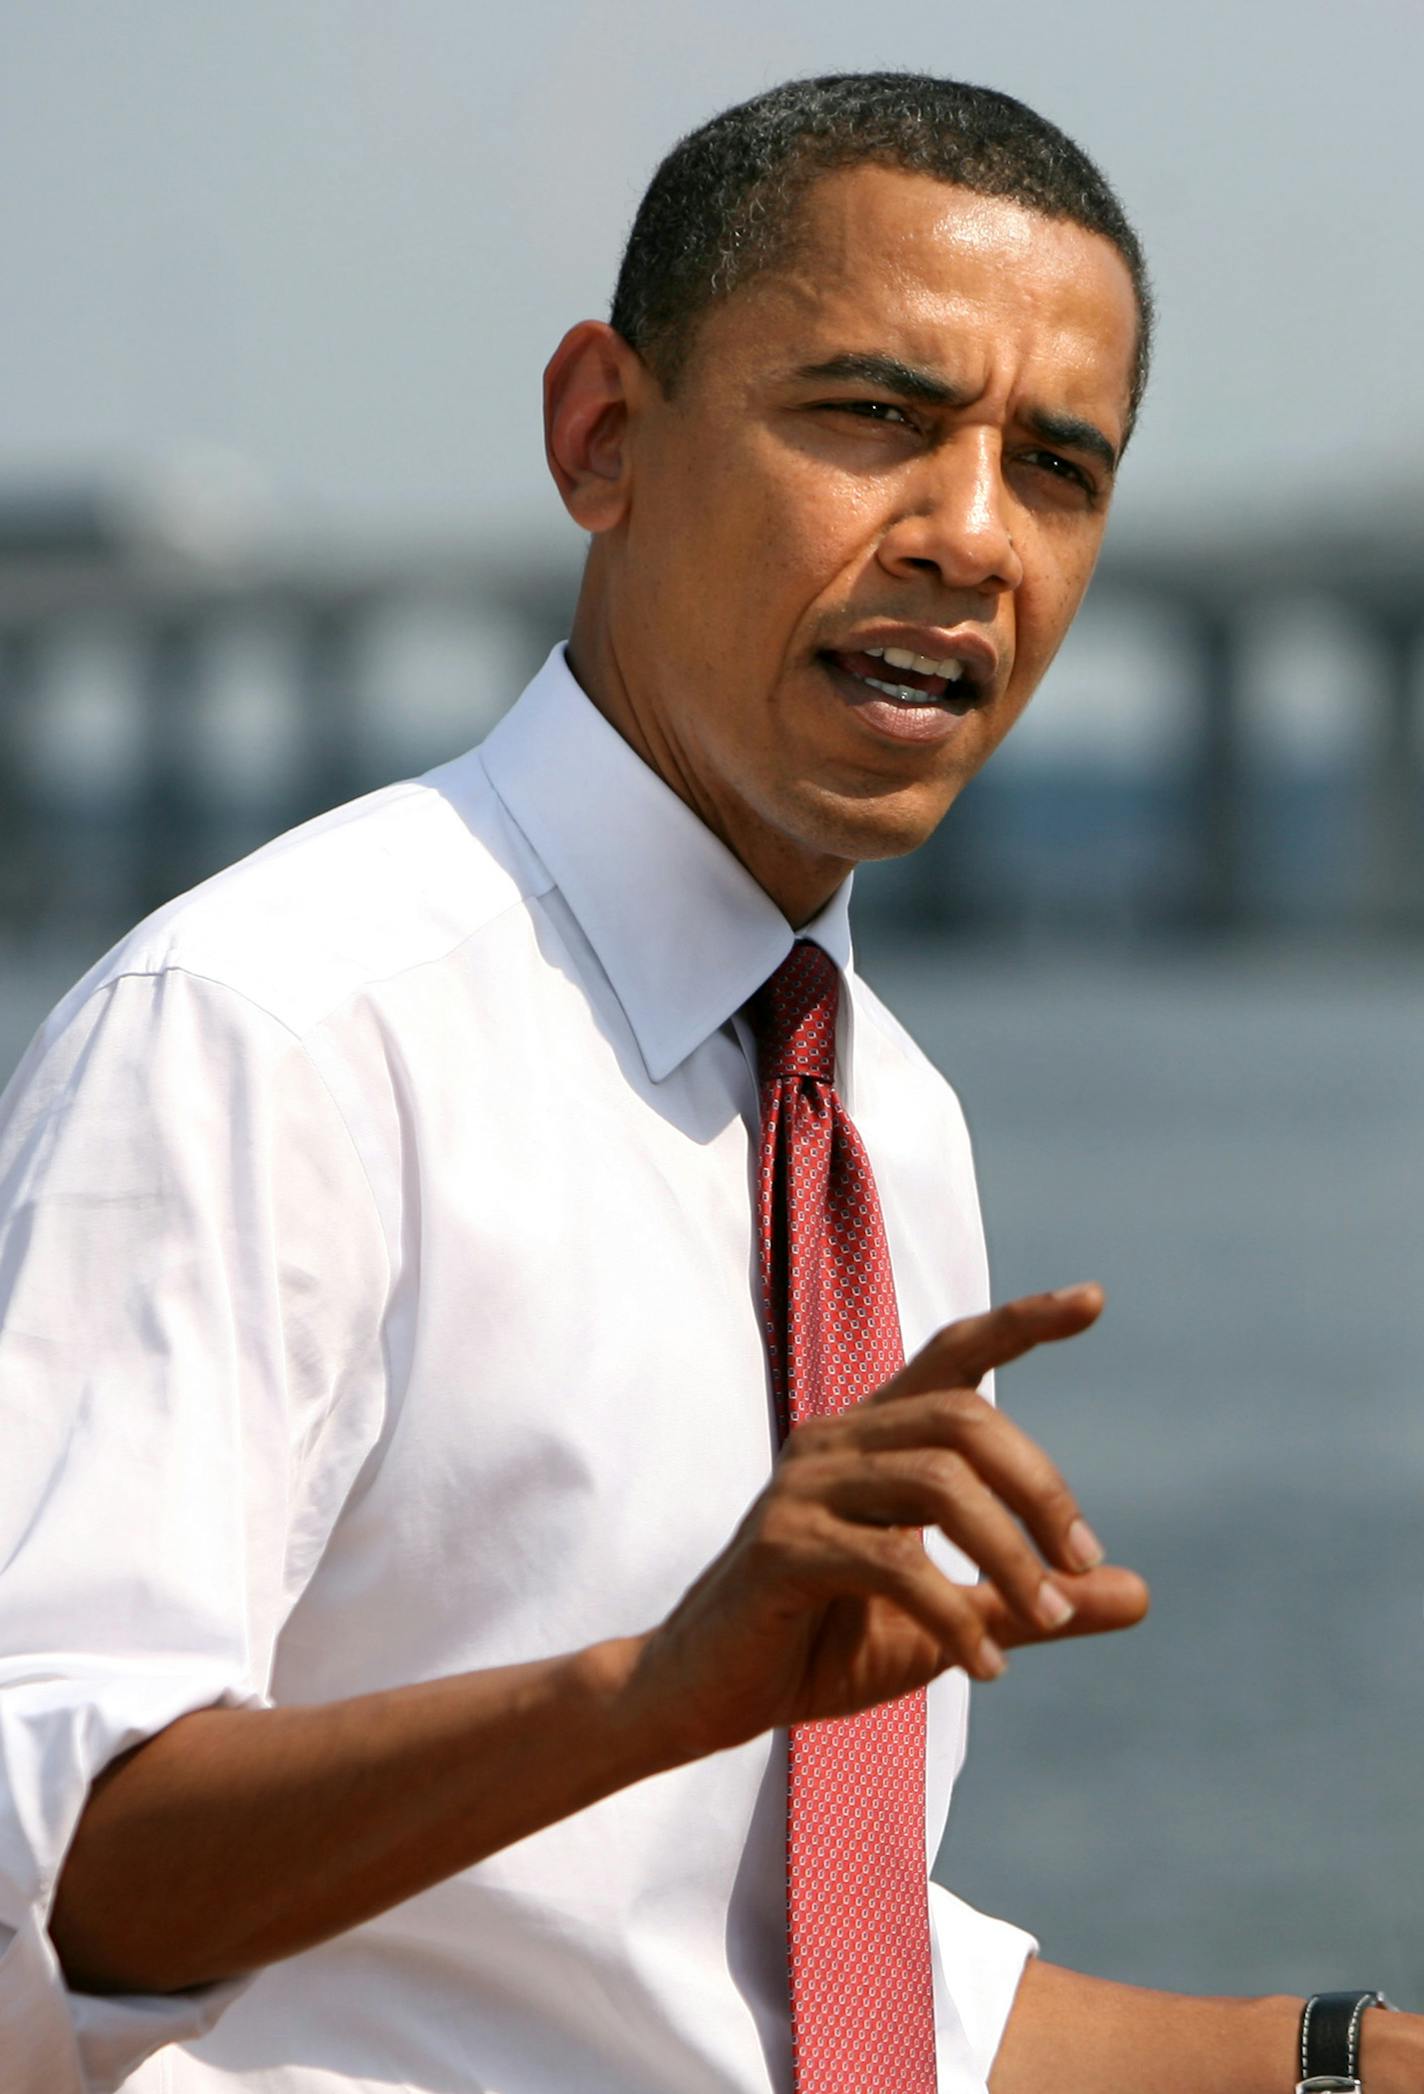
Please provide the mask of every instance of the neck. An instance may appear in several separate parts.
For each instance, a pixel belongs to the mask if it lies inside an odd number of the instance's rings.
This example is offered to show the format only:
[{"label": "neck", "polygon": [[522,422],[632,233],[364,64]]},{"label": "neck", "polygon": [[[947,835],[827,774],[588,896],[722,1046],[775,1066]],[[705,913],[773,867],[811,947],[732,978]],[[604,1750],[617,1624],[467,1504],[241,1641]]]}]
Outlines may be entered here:
[{"label": "neck", "polygon": [[637,754],[729,849],[797,931],[817,916],[853,869],[852,862],[809,852],[756,817],[752,809],[729,806],[704,789],[661,728],[656,707],[640,702],[635,680],[625,675],[611,637],[601,589],[593,587],[586,572],[567,651],[569,667],[586,695]]}]

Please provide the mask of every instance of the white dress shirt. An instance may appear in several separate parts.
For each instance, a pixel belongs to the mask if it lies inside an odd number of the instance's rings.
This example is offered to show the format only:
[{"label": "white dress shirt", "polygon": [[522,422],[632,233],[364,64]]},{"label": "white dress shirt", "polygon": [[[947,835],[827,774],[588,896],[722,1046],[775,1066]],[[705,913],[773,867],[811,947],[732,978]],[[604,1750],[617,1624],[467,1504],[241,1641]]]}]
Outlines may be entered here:
[{"label": "white dress shirt", "polygon": [[[791,948],[787,922],[729,853],[596,713],[557,652],[480,750],[307,825],[149,919],[81,982],[43,1028],[0,1106],[0,2079],[4,2094],[615,2094],[787,2094],[791,2081],[784,1928],[784,1739],[766,1737],[618,1793],[316,1949],[197,1996],[97,1998],[67,1992],[45,1928],[56,1877],[92,1778],[114,1756],[192,1709],[219,1702],[312,1703],[546,1655],[653,1626],[724,1543],[765,1481],[777,1444],[760,1328],[752,1189],[758,1098],[738,1009]],[[954,1095],[851,970],[839,1043],[841,1088],[870,1153],[882,1200],[907,1349],[988,1298],[969,1143]],[[1031,1940],[931,1889],[940,2094],[981,2094]],[[934,1860],[965,1741],[967,1682],[955,1671],[929,1689],[926,1843]],[[849,970],[844,891],[809,930]]]}]

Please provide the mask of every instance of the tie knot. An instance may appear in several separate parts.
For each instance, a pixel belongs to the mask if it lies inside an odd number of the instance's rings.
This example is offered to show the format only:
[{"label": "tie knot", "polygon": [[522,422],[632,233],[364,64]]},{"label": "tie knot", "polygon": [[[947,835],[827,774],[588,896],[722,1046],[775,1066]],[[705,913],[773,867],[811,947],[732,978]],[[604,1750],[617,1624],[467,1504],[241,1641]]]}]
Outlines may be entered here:
[{"label": "tie knot", "polygon": [[778,969],[747,1003],[746,1014],[757,1041],[760,1079],[764,1084],[792,1074],[811,1077],[832,1085],[835,1077],[835,1039],[840,980],[836,965],[822,949],[810,941],[798,941]]}]

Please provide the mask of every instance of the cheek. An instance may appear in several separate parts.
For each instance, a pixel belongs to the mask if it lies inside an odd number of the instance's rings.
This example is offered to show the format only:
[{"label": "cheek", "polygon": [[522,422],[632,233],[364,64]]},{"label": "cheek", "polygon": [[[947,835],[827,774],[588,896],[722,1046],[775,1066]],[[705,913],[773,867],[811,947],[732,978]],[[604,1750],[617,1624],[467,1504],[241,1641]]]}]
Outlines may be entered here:
[{"label": "cheek", "polygon": [[806,564],[824,564],[873,531],[885,496],[867,473],[841,471],[826,458],[770,430],[758,430],[750,441],[724,453],[724,468],[719,493],[728,513],[766,542],[780,546],[782,557]]},{"label": "cheek", "polygon": [[1020,587],[1015,604],[1017,661],[1032,670],[1034,681],[1046,670],[1060,647],[1081,604],[1091,578],[1097,549],[1095,541],[1091,551],[1075,549],[1072,556],[1047,564],[1035,576],[1032,587]]},{"label": "cheek", "polygon": [[847,598],[859,565],[865,530],[853,504],[828,499],[826,489],[758,481],[730,490],[700,539],[703,578],[732,646],[742,653],[756,652],[773,668],[788,651],[797,652],[825,602]]},{"label": "cheek", "polygon": [[741,440],[723,430],[719,441],[700,444],[694,453],[657,461],[634,511],[629,553],[654,622],[687,664],[739,661],[749,674],[774,675],[788,653],[796,653],[822,604],[848,599],[859,571],[873,552],[880,524],[880,496],[858,476],[835,474],[768,436]]}]

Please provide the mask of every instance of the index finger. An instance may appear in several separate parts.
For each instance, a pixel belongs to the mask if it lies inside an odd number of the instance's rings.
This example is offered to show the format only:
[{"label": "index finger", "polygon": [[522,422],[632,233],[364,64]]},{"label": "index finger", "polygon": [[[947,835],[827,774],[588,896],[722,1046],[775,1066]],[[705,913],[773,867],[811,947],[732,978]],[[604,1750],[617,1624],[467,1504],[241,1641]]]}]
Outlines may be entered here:
[{"label": "index finger", "polygon": [[1104,1291],[1095,1283],[1086,1283],[1004,1302],[979,1315],[960,1319],[942,1328],[872,1400],[878,1402],[949,1387],[976,1387],[988,1371],[1016,1360],[1043,1343],[1060,1341],[1079,1334],[1096,1321],[1104,1305]]}]

